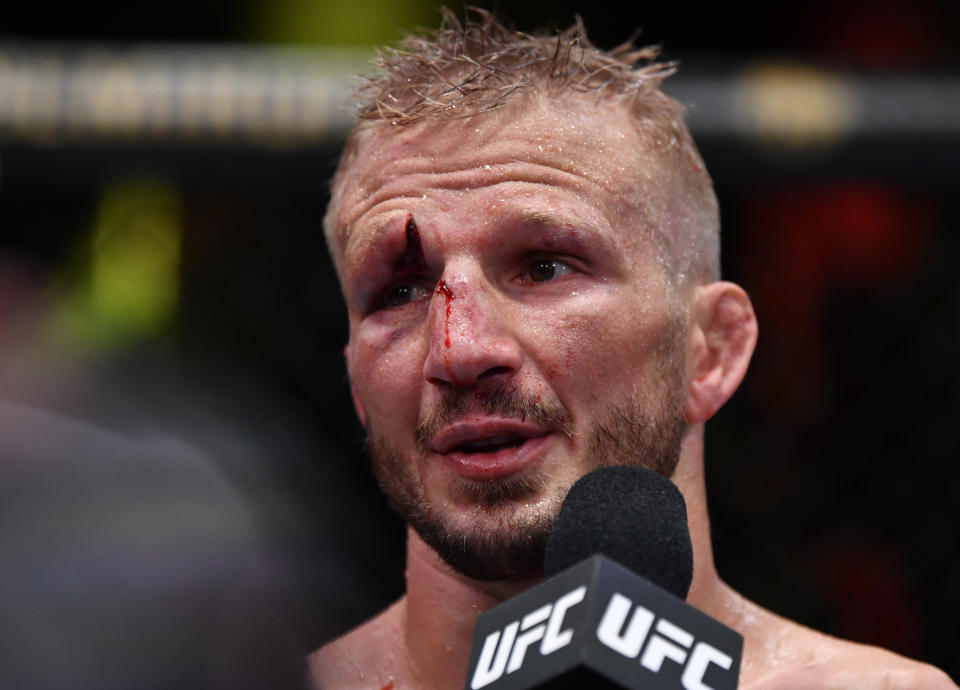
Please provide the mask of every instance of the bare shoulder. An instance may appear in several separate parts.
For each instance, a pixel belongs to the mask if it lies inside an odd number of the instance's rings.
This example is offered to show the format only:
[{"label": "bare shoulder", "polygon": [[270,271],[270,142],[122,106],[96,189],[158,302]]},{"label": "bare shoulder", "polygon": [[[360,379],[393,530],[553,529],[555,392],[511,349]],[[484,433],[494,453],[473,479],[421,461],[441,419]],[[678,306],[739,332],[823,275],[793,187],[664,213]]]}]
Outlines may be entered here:
[{"label": "bare shoulder", "polygon": [[742,685],[743,690],[956,690],[958,686],[942,671],[930,665],[915,661],[875,647],[837,641],[836,647],[831,654],[803,665],[774,671],[764,677]]},{"label": "bare shoulder", "polygon": [[724,591],[713,599],[715,616],[744,635],[744,650],[740,676],[740,689],[751,690],[958,690],[958,686],[943,672],[934,667],[877,647],[844,640],[819,632],[773,613],[725,586]]},{"label": "bare shoulder", "polygon": [[308,659],[311,679],[316,689],[358,690],[392,688],[398,670],[391,667],[392,661],[402,657],[397,653],[400,643],[400,619],[404,602],[402,598],[372,619],[310,654]]},{"label": "bare shoulder", "polygon": [[785,619],[779,619],[777,651],[754,668],[750,678],[741,677],[741,689],[750,690],[958,690],[958,686],[942,671],[928,664],[910,659],[881,648],[839,639],[810,629]]},{"label": "bare shoulder", "polygon": [[816,687],[859,688],[866,690],[910,690],[922,688],[926,690],[957,690],[957,685],[942,671],[930,665],[919,662],[880,648],[846,641],[823,635],[824,640],[819,644],[824,660],[819,666],[815,663],[811,672],[832,684],[821,684]]}]

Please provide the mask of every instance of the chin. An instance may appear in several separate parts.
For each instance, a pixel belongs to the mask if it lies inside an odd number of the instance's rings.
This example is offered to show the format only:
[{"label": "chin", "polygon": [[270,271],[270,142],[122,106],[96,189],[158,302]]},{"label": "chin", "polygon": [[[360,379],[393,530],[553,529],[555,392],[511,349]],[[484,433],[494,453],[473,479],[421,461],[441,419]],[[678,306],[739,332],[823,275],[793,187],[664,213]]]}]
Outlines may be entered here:
[{"label": "chin", "polygon": [[536,577],[541,573],[546,542],[570,483],[561,482],[540,463],[529,465],[520,471],[493,478],[470,478],[454,471],[442,471],[441,466],[425,467],[439,472],[418,472],[416,466],[423,463],[423,457],[415,461],[372,436],[369,440],[375,476],[392,506],[432,549],[453,569],[471,578],[486,581],[521,581]]},{"label": "chin", "polygon": [[500,479],[494,482],[456,481],[457,501],[424,501],[404,516],[421,538],[453,569],[470,578],[485,581],[520,581],[538,577],[542,574],[542,566],[546,543],[560,509],[565,491],[553,491],[546,495],[519,489],[517,483]]},{"label": "chin", "polygon": [[547,540],[556,515],[523,508],[511,511],[502,509],[486,512],[479,518],[473,510],[467,515],[446,515],[431,519],[421,514],[413,516],[410,523],[423,540],[452,568],[465,576],[481,581],[521,581],[536,577],[541,573]]}]

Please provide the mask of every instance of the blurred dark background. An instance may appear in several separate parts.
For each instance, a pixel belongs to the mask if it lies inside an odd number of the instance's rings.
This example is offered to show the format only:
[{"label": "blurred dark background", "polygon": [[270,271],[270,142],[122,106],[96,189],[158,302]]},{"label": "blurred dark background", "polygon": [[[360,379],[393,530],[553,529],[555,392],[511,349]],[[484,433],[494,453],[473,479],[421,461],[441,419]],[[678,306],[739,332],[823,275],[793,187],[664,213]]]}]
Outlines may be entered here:
[{"label": "blurred dark background", "polygon": [[[349,118],[348,89],[376,45],[394,42],[406,28],[437,25],[439,14],[431,1],[196,0],[144,6],[130,3],[79,4],[52,12],[27,4],[4,9],[0,43],[0,396],[109,426],[157,424],[210,451],[250,503],[264,530],[297,560],[296,622],[304,648],[316,647],[375,613],[402,591],[403,529],[373,485],[348,396],[342,357],[347,322],[320,229],[330,177]],[[595,44],[612,48],[640,30],[639,43],[657,43],[681,68],[666,89],[690,107],[690,123],[715,182],[723,213],[724,272],[752,295],[761,325],[760,346],[743,388],[708,427],[708,481],[718,568],[725,579],[758,603],[811,626],[932,662],[960,680],[955,618],[960,613],[957,492],[960,485],[955,419],[960,415],[960,296],[955,265],[960,255],[960,6],[947,0],[812,2],[783,6],[724,3],[705,11],[674,4],[636,5],[531,1],[498,8],[521,29],[566,27],[579,11]]]}]

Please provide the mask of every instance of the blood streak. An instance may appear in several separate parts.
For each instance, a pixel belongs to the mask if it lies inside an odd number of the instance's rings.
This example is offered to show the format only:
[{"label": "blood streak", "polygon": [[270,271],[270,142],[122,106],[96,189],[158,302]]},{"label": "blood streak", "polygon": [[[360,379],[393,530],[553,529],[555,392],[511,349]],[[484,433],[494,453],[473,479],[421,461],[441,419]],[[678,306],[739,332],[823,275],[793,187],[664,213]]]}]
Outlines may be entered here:
[{"label": "blood streak", "polygon": [[398,257],[394,265],[394,271],[421,271],[427,268],[425,257],[422,246],[417,227],[412,215],[409,215],[405,227],[405,236],[406,248],[403,254]]},{"label": "blood streak", "polygon": [[451,311],[451,303],[456,297],[442,279],[437,285],[434,294],[444,296],[446,301],[445,308],[445,347],[444,360],[446,371],[451,382],[455,386],[460,386],[460,383],[452,370],[450,362],[449,349],[451,345],[450,337],[449,322]]}]

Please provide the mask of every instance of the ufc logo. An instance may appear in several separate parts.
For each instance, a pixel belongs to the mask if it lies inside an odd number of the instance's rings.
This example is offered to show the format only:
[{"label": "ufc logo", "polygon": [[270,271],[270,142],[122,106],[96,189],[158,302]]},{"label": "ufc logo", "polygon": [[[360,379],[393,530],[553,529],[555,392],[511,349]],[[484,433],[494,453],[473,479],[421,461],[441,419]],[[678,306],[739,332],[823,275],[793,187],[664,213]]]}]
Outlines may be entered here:
[{"label": "ufc logo", "polygon": [[[631,600],[619,593],[614,593],[597,630],[597,637],[604,645],[629,658],[640,658],[640,665],[657,674],[666,658],[685,667],[680,681],[685,690],[714,690],[702,681],[710,664],[715,664],[726,670],[730,668],[733,661],[731,657],[705,642],[696,642],[691,634],[678,626],[662,618],[654,623],[656,616],[640,604],[635,607]],[[632,609],[633,613],[628,623],[627,618]]]},{"label": "ufc logo", "polygon": [[474,690],[478,690],[497,680],[505,673],[512,673],[521,667],[529,647],[539,642],[539,654],[546,656],[569,644],[572,640],[573,630],[563,628],[563,619],[568,609],[583,601],[587,587],[581,586],[557,599],[554,603],[545,605],[524,616],[521,620],[513,621],[502,630],[491,633],[486,637],[470,687]]}]

